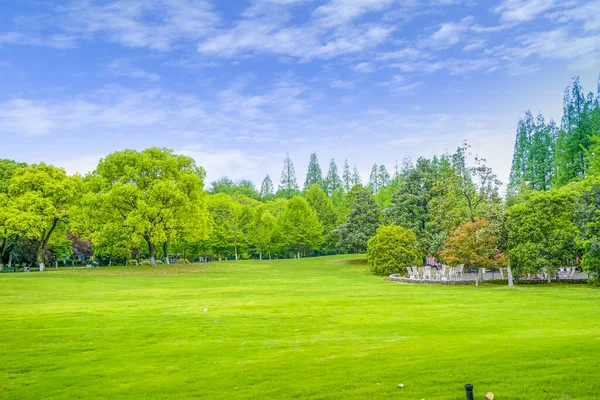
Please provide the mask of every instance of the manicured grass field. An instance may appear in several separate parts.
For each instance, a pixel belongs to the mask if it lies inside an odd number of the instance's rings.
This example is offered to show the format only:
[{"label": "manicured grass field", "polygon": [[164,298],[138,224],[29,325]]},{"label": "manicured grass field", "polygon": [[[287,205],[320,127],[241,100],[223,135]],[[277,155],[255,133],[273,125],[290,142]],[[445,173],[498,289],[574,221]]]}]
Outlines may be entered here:
[{"label": "manicured grass field", "polygon": [[227,262],[179,266],[103,268],[0,275],[0,398],[13,399],[83,398],[138,399],[162,398],[253,399],[464,399],[464,383],[472,382],[478,400],[488,391],[494,392],[497,399],[583,399],[600,397],[600,290],[586,285],[506,287],[501,286],[459,287],[397,284],[369,275],[363,260],[344,256],[296,260]]}]

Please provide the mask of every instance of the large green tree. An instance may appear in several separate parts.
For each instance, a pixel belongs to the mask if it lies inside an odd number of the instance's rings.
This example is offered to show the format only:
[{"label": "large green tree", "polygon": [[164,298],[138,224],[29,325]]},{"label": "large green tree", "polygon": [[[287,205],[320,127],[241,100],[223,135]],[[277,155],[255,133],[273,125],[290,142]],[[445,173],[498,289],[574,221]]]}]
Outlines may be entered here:
[{"label": "large green tree", "polygon": [[31,240],[36,245],[36,259],[41,271],[45,270],[46,260],[46,251],[51,240],[53,240],[57,233],[66,234],[66,225],[69,220],[70,211],[79,194],[80,181],[79,177],[70,177],[63,170],[43,163],[35,165],[17,169],[9,183],[8,194],[13,200],[13,215],[7,222],[12,228],[14,232]]},{"label": "large green tree", "polygon": [[264,251],[270,248],[269,244],[271,243],[275,226],[275,219],[270,212],[266,210],[264,206],[260,205],[255,209],[251,220],[248,227],[248,242],[256,247],[259,255],[259,259],[262,260]]},{"label": "large green tree", "polygon": [[579,232],[575,224],[577,192],[567,187],[566,188],[534,193],[525,200],[510,207],[507,213],[507,221],[509,233],[509,254],[511,266],[518,274],[535,273],[543,269],[554,270],[569,263],[574,263],[578,253],[577,244]]},{"label": "large green tree", "polygon": [[317,248],[321,242],[323,237],[323,227],[318,218],[316,211],[309,205],[305,199],[299,196],[295,196],[287,202],[283,211],[277,221],[277,226],[281,237],[288,247],[294,251],[298,258],[304,255],[312,249]]},{"label": "large green tree", "polygon": [[319,185],[314,185],[305,192],[304,196],[308,203],[316,212],[320,222],[323,226],[324,238],[321,249],[323,253],[329,253],[334,251],[335,245],[335,239],[331,234],[336,225],[337,215],[331,199],[327,195],[320,187]]},{"label": "large green tree", "polygon": [[361,252],[367,249],[368,240],[374,235],[381,222],[381,214],[380,209],[371,190],[360,185],[355,185],[346,196],[347,198],[349,211],[345,218],[344,222],[337,227],[332,233],[338,238],[337,246],[345,249],[350,252]]},{"label": "large green tree", "polygon": [[205,237],[208,233],[209,222],[203,191],[204,170],[197,166],[192,158],[175,154],[169,149],[150,148],[142,151],[128,150],[112,153],[99,163],[91,178],[91,188],[93,195],[97,197],[94,203],[96,207],[102,207],[105,215],[118,220],[133,233],[134,238],[141,238],[146,242],[151,266],[156,266],[156,246],[176,239],[183,229],[198,238]]}]

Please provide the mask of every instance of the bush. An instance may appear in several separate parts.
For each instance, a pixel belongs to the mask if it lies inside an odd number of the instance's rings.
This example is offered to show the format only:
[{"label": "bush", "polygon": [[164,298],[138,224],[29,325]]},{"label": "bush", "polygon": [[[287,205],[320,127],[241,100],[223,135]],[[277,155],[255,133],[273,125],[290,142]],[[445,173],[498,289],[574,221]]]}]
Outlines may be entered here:
[{"label": "bush", "polygon": [[589,275],[589,279],[591,283],[600,283],[600,242],[597,238],[591,241],[588,251],[584,255],[582,259],[581,265],[584,271],[586,271]]},{"label": "bush", "polygon": [[180,259],[175,262],[178,264],[186,264],[190,263],[189,260],[185,259]]},{"label": "bush", "polygon": [[378,275],[389,275],[395,273],[405,273],[408,265],[420,264],[421,259],[421,255],[417,249],[417,239],[415,234],[412,230],[398,226],[380,226],[377,230],[375,235],[369,240],[367,250],[367,259],[372,273]]},{"label": "bush", "polygon": [[129,265],[136,266],[139,264],[138,261],[133,259],[134,260],[129,260]]},{"label": "bush", "polygon": [[157,265],[162,264],[163,264],[165,263],[161,260],[157,259],[156,262]]},{"label": "bush", "polygon": [[138,264],[141,265],[150,265],[150,261],[148,260],[143,260]]}]

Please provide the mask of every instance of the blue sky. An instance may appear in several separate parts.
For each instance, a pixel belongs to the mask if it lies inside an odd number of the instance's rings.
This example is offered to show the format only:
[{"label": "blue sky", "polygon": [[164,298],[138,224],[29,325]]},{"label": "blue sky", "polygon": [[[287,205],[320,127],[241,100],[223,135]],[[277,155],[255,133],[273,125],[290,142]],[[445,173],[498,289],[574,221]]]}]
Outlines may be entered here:
[{"label": "blue sky", "polygon": [[333,155],[341,168],[344,158],[357,165],[366,181],[372,163],[385,164],[391,171],[395,161],[452,151],[466,139],[472,146],[472,152],[484,157],[503,181],[508,179],[517,120],[527,108],[560,121],[563,91],[573,75],[580,75],[586,90],[595,90],[600,67],[600,1],[513,0],[481,1],[435,0],[220,0],[26,1],[0,0],[0,157],[32,162],[44,161],[66,168],[68,172],[88,172],[108,153],[126,148],[167,147],[194,157],[207,171],[209,180],[224,176],[253,179],[258,185],[267,172],[278,183],[284,156],[289,152],[302,184],[310,153],[316,150],[324,170]]}]

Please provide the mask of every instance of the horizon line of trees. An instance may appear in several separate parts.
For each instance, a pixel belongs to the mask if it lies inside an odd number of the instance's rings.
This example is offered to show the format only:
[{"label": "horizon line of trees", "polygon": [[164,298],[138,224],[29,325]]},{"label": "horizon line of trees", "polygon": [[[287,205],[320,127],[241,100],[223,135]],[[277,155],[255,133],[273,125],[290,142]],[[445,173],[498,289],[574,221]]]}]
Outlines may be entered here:
[{"label": "horizon line of trees", "polygon": [[[269,176],[264,179],[259,192],[249,180],[232,181],[224,176],[205,189],[205,171],[190,158],[165,149],[127,150],[115,152],[100,161],[95,171],[85,176],[68,176],[63,170],[46,164],[28,165],[8,160],[0,160],[0,268],[10,263],[38,263],[42,271],[48,262],[65,264],[92,257],[102,264],[146,262],[151,265],[200,259],[300,257],[352,252],[364,253],[379,227],[395,225],[405,230],[381,229],[386,238],[401,237],[414,248],[402,253],[410,258],[433,256],[446,263],[463,264],[474,269],[508,267],[516,276],[544,271],[549,275],[562,266],[581,266],[597,280],[600,272],[600,91],[584,95],[576,77],[565,93],[565,113],[560,126],[528,112],[518,124],[510,182],[506,199],[500,195],[501,183],[483,158],[475,157],[471,164],[467,142],[454,152],[405,162],[390,175],[385,166],[373,165],[368,185],[363,187],[357,170],[345,161],[341,176],[333,158],[324,177],[316,153],[311,154],[303,189],[299,187],[291,158],[286,157],[277,192]],[[385,247],[392,242],[383,239],[372,242]]]}]

